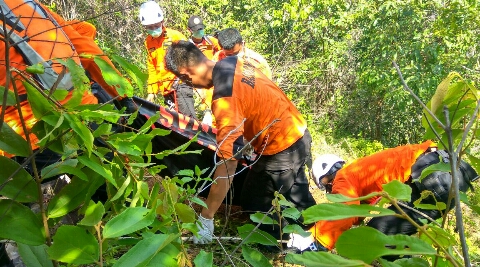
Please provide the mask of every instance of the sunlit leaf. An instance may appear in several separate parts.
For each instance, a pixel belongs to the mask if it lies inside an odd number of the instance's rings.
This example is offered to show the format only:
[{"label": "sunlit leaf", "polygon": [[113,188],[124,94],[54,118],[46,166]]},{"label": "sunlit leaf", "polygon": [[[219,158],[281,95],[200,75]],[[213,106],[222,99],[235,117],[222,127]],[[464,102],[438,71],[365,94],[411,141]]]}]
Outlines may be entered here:
[{"label": "sunlit leaf", "polygon": [[21,243],[35,246],[44,244],[46,240],[43,225],[40,219],[27,207],[15,201],[7,199],[0,199],[0,211],[1,217],[0,238],[5,239],[9,239]]},{"label": "sunlit leaf", "polygon": [[212,267],[213,265],[213,254],[212,252],[208,252],[208,253],[203,250],[201,250],[200,253],[198,253],[194,260],[195,266],[202,267]]},{"label": "sunlit leaf", "polygon": [[174,206],[175,206],[175,210],[178,216],[181,221],[187,223],[191,223],[195,222],[195,210],[194,210],[189,206],[182,203],[175,203]]},{"label": "sunlit leaf", "polygon": [[105,208],[101,202],[95,203],[91,200],[85,212],[85,215],[83,219],[79,222],[80,225],[93,226],[97,225],[101,220],[105,212]]},{"label": "sunlit leaf", "polygon": [[256,212],[255,214],[251,214],[250,217],[250,218],[254,223],[269,224],[278,224],[278,222],[270,217],[269,215],[264,213]]},{"label": "sunlit leaf", "polygon": [[87,230],[77,226],[67,225],[61,225],[58,229],[53,237],[53,244],[47,250],[51,258],[58,261],[74,264],[90,264],[98,261],[99,257],[99,245],[93,234],[92,234]]},{"label": "sunlit leaf", "polygon": [[107,222],[103,230],[103,234],[104,238],[113,238],[118,237],[129,234],[144,228],[152,224],[155,218],[155,213],[151,210],[144,207],[131,207],[133,208],[128,208],[114,218]]},{"label": "sunlit leaf", "polygon": [[237,228],[239,234],[242,239],[244,239],[244,243],[247,244],[252,243],[256,243],[266,245],[278,246],[277,241],[274,237],[267,233],[258,229],[254,230],[255,226],[250,224],[245,224],[245,225],[238,227]]},{"label": "sunlit leaf", "polygon": [[334,254],[326,252],[305,252],[301,254],[296,254],[288,253],[285,258],[286,262],[302,266],[309,267],[362,267],[366,265],[363,262],[358,260],[353,260],[347,259],[339,255]]},{"label": "sunlit leaf", "polygon": [[119,74],[109,63],[99,56],[95,56],[94,59],[95,62],[100,69],[103,77],[106,83],[111,86],[117,91],[120,96],[124,96],[125,95],[129,97],[133,97],[133,88],[129,81]]},{"label": "sunlit leaf", "polygon": [[385,208],[377,207],[365,204],[355,205],[349,205],[337,203],[327,203],[323,204],[318,204],[307,209],[302,212],[304,219],[304,223],[308,224],[313,223],[320,220],[336,220],[355,217],[378,217],[390,215],[394,215],[396,213],[393,211]]},{"label": "sunlit leaf", "polygon": [[112,55],[111,58],[117,62],[122,68],[137,85],[138,88],[143,88],[147,81],[148,75],[144,73],[135,65],[130,63],[123,58],[119,56],[115,55]]},{"label": "sunlit leaf", "polygon": [[435,249],[420,239],[415,237],[403,235],[386,235],[371,227],[362,226],[345,231],[339,238],[336,243],[337,252],[341,255],[351,259],[357,259],[369,263],[382,256],[389,255],[432,255],[436,253]]},{"label": "sunlit leaf", "polygon": [[381,195],[380,194],[380,192],[373,192],[369,194],[368,195],[356,198],[352,198],[345,196],[341,194],[327,194],[327,199],[331,202],[340,203],[352,201],[364,200],[369,199],[373,197]]},{"label": "sunlit leaf", "polygon": [[249,263],[254,267],[267,267],[272,266],[269,261],[263,254],[256,250],[247,246],[248,245],[243,245],[242,248],[242,255],[246,260]]},{"label": "sunlit leaf", "polygon": [[386,184],[382,185],[383,190],[387,192],[390,196],[396,198],[397,200],[410,201],[411,197],[412,190],[410,186],[403,183],[397,180],[394,180]]}]

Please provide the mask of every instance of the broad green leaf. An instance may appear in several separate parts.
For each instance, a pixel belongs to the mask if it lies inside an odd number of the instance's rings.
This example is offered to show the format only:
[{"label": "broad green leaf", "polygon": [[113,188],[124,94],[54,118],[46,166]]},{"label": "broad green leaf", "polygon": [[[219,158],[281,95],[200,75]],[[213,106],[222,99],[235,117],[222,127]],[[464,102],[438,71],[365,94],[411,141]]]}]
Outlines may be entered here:
[{"label": "broad green leaf", "polygon": [[440,163],[434,164],[427,167],[422,171],[421,175],[418,179],[414,179],[414,181],[421,181],[430,174],[437,171],[446,172],[450,172],[451,170],[450,164],[449,163],[445,163],[441,162]]},{"label": "broad green leaf", "polygon": [[411,200],[411,196],[412,190],[410,186],[403,183],[397,180],[394,180],[386,184],[382,185],[383,190],[387,192],[390,196],[395,198],[398,200],[409,201]]},{"label": "broad green leaf", "polygon": [[18,134],[5,122],[3,122],[0,134],[0,150],[16,156],[28,157],[30,152],[29,146],[26,140],[22,136]]},{"label": "broad green leaf", "polygon": [[467,157],[468,155],[468,159],[470,163],[470,164],[474,170],[475,170],[477,174],[480,174],[480,158],[478,158],[472,155],[468,154]]},{"label": "broad green leaf", "polygon": [[448,77],[443,80],[438,86],[435,93],[432,97],[431,102],[431,110],[432,110],[434,114],[440,108],[442,103],[444,99],[447,94],[450,83],[453,79],[457,76],[456,73],[451,73]]},{"label": "broad green leaf", "polygon": [[55,123],[53,128],[51,128],[49,132],[45,134],[45,136],[38,141],[39,144],[44,145],[51,139],[49,138],[54,138],[56,137],[52,137],[53,133],[60,127],[61,127],[64,121],[64,118],[63,113],[53,112],[52,111],[52,115],[47,115],[43,117],[43,120],[48,123],[48,121],[53,120],[51,119],[55,120]]},{"label": "broad green leaf", "polygon": [[356,198],[352,198],[339,194],[327,194],[327,199],[331,202],[338,203],[342,203],[352,201],[359,201],[369,199],[373,197],[378,196],[382,193],[379,192],[373,192],[369,194],[368,195]]},{"label": "broad green leaf", "polygon": [[43,116],[49,113],[52,108],[52,106],[48,101],[37,89],[27,82],[26,81],[22,81],[22,83],[27,91],[27,95],[28,101],[32,109],[32,112],[34,115],[38,120],[42,119]]},{"label": "broad green leaf", "polygon": [[201,250],[200,253],[198,253],[194,260],[195,266],[200,267],[212,267],[213,265],[213,254],[212,252],[208,252],[208,253],[203,250]]},{"label": "broad green leaf", "polygon": [[129,234],[144,228],[152,224],[155,219],[155,213],[151,210],[144,207],[131,207],[133,208],[128,208],[118,215],[106,223],[103,232],[103,238],[113,238],[118,237]]},{"label": "broad green leaf", "polygon": [[284,199],[280,199],[279,202],[280,205],[288,207],[294,207],[296,206],[292,203]]},{"label": "broad green leaf", "polygon": [[393,211],[385,208],[377,207],[365,204],[355,205],[349,205],[337,203],[328,203],[324,204],[318,204],[307,209],[302,212],[304,219],[304,223],[308,224],[313,223],[320,220],[336,220],[355,217],[378,217],[390,215],[394,215],[396,213]]},{"label": "broad green leaf", "polygon": [[55,218],[60,217],[80,206],[85,200],[90,198],[93,194],[105,181],[96,173],[88,169],[85,174],[89,179],[88,181],[84,181],[77,177],[73,177],[70,183],[68,184],[58,193],[51,199],[48,205],[47,214],[49,218]]},{"label": "broad green leaf", "polygon": [[194,198],[189,199],[193,202],[197,204],[198,204],[203,207],[208,208],[207,204],[202,200],[197,197],[192,197]]},{"label": "broad green leaf", "polygon": [[31,246],[20,243],[17,243],[18,252],[25,266],[32,267],[52,267],[54,266],[52,262],[47,253],[48,246],[44,244],[39,246]]},{"label": "broad green leaf", "polygon": [[77,226],[67,225],[61,225],[58,229],[53,237],[52,246],[47,249],[48,253],[52,259],[63,262],[73,264],[88,264],[98,262],[99,258],[99,245],[94,235],[85,229]]},{"label": "broad green leaf", "polygon": [[263,254],[256,250],[247,246],[248,245],[242,245],[242,255],[246,260],[249,263],[254,267],[267,267],[272,266],[269,261]]},{"label": "broad green leaf", "polygon": [[436,253],[436,250],[428,244],[418,238],[404,235],[392,235],[388,236],[371,227],[361,226],[359,227],[350,229],[343,233],[338,239],[336,243],[336,247],[338,254],[351,259],[357,259],[369,263],[382,256],[389,255],[432,255]]},{"label": "broad green leaf", "polygon": [[103,77],[106,83],[111,86],[117,91],[120,96],[124,96],[125,95],[129,97],[133,97],[133,88],[129,81],[119,74],[114,67],[102,58],[98,56],[94,56],[94,60],[97,65],[100,69]]},{"label": "broad green leaf", "polygon": [[102,219],[104,214],[105,214],[105,209],[102,203],[100,202],[96,203],[92,201],[91,200],[85,212],[85,215],[83,219],[79,222],[80,225],[93,226],[97,225],[101,220]]},{"label": "broad green leaf", "polygon": [[179,170],[175,176],[184,176],[193,177],[194,173],[194,171],[192,170],[186,169],[188,170]]},{"label": "broad green leaf", "polygon": [[118,187],[115,180],[112,175],[111,171],[110,170],[105,168],[103,164],[97,157],[93,156],[89,157],[85,155],[82,155],[78,157],[78,159],[81,163],[89,168],[99,174],[106,179],[116,187]]},{"label": "broad green leaf", "polygon": [[[7,95],[6,106],[12,106],[16,104],[15,95],[13,91],[7,90]],[[5,87],[4,86],[0,86],[0,106],[4,105],[3,104],[5,89]]]},{"label": "broad green leaf", "polygon": [[[382,267],[409,267],[413,266],[418,267],[430,267],[430,264],[425,259],[417,257],[412,257],[414,258],[405,258],[397,260],[393,261],[395,262],[390,262],[386,260],[381,258],[379,259],[378,260]],[[436,265],[439,266],[441,265]]]},{"label": "broad green leaf", "polygon": [[[57,59],[62,65],[66,66],[70,75],[73,84],[74,90],[72,90],[72,96],[69,100],[65,107],[71,108],[79,106],[83,97],[85,91],[90,90],[90,82],[89,78],[85,75],[85,69],[76,62],[71,58],[65,60]],[[70,89],[68,88],[62,88],[65,89]]]},{"label": "broad green leaf", "polygon": [[296,209],[297,208],[292,207],[290,208],[285,209],[282,211],[282,215],[287,218],[290,218],[296,220],[301,217],[301,212]]},{"label": "broad green leaf", "polygon": [[[39,200],[38,188],[36,183],[31,175],[16,162],[13,160],[3,156],[0,156],[0,195],[7,197],[16,201],[26,203],[31,202],[35,202]],[[7,179],[17,170],[19,170],[11,179]]]},{"label": "broad green leaf", "polygon": [[269,215],[264,213],[256,212],[255,214],[251,214],[250,217],[250,218],[254,223],[269,224],[278,224],[278,222],[270,217]]},{"label": "broad green leaf", "polygon": [[116,200],[123,195],[127,187],[130,185],[131,181],[130,175],[127,175],[127,176],[124,182],[121,187],[120,187],[116,193],[110,200],[112,202]]},{"label": "broad green leaf", "polygon": [[174,206],[175,206],[175,210],[178,216],[181,221],[187,223],[191,223],[195,222],[195,210],[194,210],[189,206],[185,204],[181,203],[175,203]]},{"label": "broad green leaf", "polygon": [[107,123],[103,123],[98,126],[98,127],[93,133],[94,138],[99,137],[104,135],[108,135],[112,134],[112,124]]},{"label": "broad green leaf", "polygon": [[256,243],[266,245],[278,246],[277,240],[274,237],[267,233],[258,229],[254,230],[255,226],[251,224],[245,224],[245,225],[238,227],[237,228],[238,231],[241,238],[244,239],[244,244]]},{"label": "broad green leaf", "polygon": [[455,245],[456,243],[455,237],[453,236],[444,229],[441,228],[435,225],[431,224],[427,229],[427,233],[435,240],[431,240],[426,234],[420,233],[419,234],[419,238],[427,243],[432,245],[434,241],[439,244],[443,247],[449,247]]},{"label": "broad green leaf", "polygon": [[64,161],[56,162],[43,168],[41,172],[42,179],[45,179],[63,174],[71,174],[78,177],[83,180],[88,181],[88,179],[85,174],[81,171],[81,169],[77,167],[78,163],[78,160],[74,159],[69,159]]},{"label": "broad green leaf", "polygon": [[45,73],[45,68],[43,64],[42,63],[39,63],[29,66],[25,69],[27,73],[36,74],[41,74]]},{"label": "broad green leaf", "polygon": [[[129,267],[160,266],[178,266],[175,259],[180,252],[180,250],[170,243],[179,238],[180,234],[171,234],[169,235],[164,234],[154,235],[146,238],[137,243],[134,247],[130,249],[123,255],[118,260],[112,267]],[[155,257],[159,254],[159,258]]]},{"label": "broad green leaf", "polygon": [[339,255],[334,254],[326,252],[305,252],[301,254],[296,254],[288,253],[285,258],[286,262],[302,266],[309,267],[363,267],[366,265],[361,261],[357,260],[353,260],[347,259]]},{"label": "broad green leaf", "polygon": [[93,148],[93,136],[89,129],[85,126],[83,122],[80,121],[78,117],[65,113],[65,118],[69,123],[70,126],[82,141],[82,144],[85,145],[86,149],[87,149],[88,155],[90,155]]},{"label": "broad green leaf", "polygon": [[308,231],[303,230],[303,228],[298,225],[294,224],[289,224],[283,228],[283,233],[295,233],[300,235],[304,237],[307,237],[311,235],[311,232],[306,232]]},{"label": "broad green leaf", "polygon": [[143,88],[147,81],[148,77],[148,75],[144,73],[135,65],[130,63],[123,58],[119,56],[115,55],[112,55],[111,58],[117,62],[122,68],[137,85],[138,88]]},{"label": "broad green leaf", "polygon": [[19,243],[36,246],[44,244],[46,240],[43,225],[40,219],[27,207],[17,202],[7,199],[0,199],[0,211],[1,217],[0,238],[5,239],[9,239]]}]

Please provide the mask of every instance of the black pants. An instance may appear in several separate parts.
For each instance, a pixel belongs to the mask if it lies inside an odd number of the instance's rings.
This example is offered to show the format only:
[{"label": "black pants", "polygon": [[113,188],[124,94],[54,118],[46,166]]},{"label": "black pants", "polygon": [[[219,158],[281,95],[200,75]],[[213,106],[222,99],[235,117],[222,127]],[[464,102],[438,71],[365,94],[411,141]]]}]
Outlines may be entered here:
[{"label": "black pants", "polygon": [[[294,204],[297,209],[301,211],[316,204],[309,190],[308,180],[305,169],[306,163],[311,158],[311,137],[307,129],[304,136],[285,150],[274,155],[266,156],[261,156],[259,160],[253,165],[245,180],[241,195],[241,203],[243,210],[251,212],[267,212],[272,206],[272,201],[275,197],[274,194],[276,190],[283,195],[286,199]],[[280,238],[278,225],[261,225],[260,229],[266,231],[275,237]],[[289,223],[282,219],[282,227]],[[277,216],[272,216],[278,221]],[[301,220],[294,223],[301,223]]]},{"label": "black pants", "polygon": [[180,83],[175,87],[175,91],[168,94],[164,95],[164,103],[170,108],[174,109],[178,112],[193,118],[197,119],[197,118],[194,106],[193,88],[184,83]]}]

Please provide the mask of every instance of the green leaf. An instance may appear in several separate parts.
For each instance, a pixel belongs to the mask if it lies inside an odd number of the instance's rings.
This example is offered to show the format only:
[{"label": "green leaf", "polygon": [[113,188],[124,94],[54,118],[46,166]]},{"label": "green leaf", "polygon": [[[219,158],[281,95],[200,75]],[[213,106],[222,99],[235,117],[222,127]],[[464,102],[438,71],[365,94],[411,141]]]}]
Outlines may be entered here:
[{"label": "green leaf", "polygon": [[387,192],[390,196],[395,198],[398,200],[409,201],[411,200],[411,196],[412,190],[410,186],[403,183],[397,180],[394,180],[386,184],[382,185],[383,190]]},{"label": "green leaf", "polygon": [[1,219],[0,238],[13,240],[19,243],[36,246],[39,245],[44,244],[46,240],[43,225],[37,216],[27,207],[14,201],[7,199],[0,199],[0,214],[2,215]]},{"label": "green leaf", "polygon": [[450,172],[451,170],[450,164],[449,163],[445,163],[441,162],[440,163],[434,164],[427,167],[422,171],[421,176],[417,179],[412,180],[414,181],[418,181],[420,182],[426,177],[432,173],[437,171],[446,172]]},{"label": "green leaf", "polygon": [[245,224],[245,225],[238,227],[237,228],[238,231],[241,238],[244,239],[244,243],[247,244],[252,243],[256,243],[265,245],[269,245],[278,246],[277,241],[274,237],[267,233],[258,229],[254,230],[255,226],[251,224]]},{"label": "green leaf", "polygon": [[112,202],[116,200],[123,195],[127,187],[130,185],[131,181],[130,175],[128,175],[125,180],[121,187],[120,187],[116,193],[110,200]]},{"label": "green leaf", "polygon": [[28,101],[32,109],[32,112],[34,115],[38,120],[42,119],[43,116],[49,113],[52,108],[51,104],[47,101],[47,100],[37,89],[27,82],[26,81],[22,81],[22,83],[27,91],[27,95]]},{"label": "green leaf", "polygon": [[53,112],[52,111],[52,115],[47,115],[43,117],[43,120],[47,123],[52,120],[55,120],[55,124],[53,125],[54,127],[50,129],[50,131],[44,135],[45,136],[38,141],[38,142],[40,145],[44,145],[49,141],[50,137],[54,138],[56,137],[52,137],[53,133],[60,127],[61,127],[64,121],[64,118],[63,113]]},{"label": "green leaf", "polygon": [[[14,160],[1,156],[0,157],[0,195],[7,197],[16,201],[25,203],[32,202],[37,202],[39,199],[38,187],[33,178],[29,173],[16,162]],[[17,170],[19,170],[11,179],[7,179]]]},{"label": "green leaf", "polygon": [[78,177],[83,180],[88,181],[88,177],[77,167],[78,161],[79,160],[73,159],[69,159],[64,161],[58,162],[56,162],[43,168],[41,172],[42,179],[45,179],[63,174],[71,174]]},{"label": "green leaf", "polygon": [[189,199],[193,202],[205,208],[209,208],[208,207],[205,202],[197,197],[192,197],[194,198]]},{"label": "green leaf", "polygon": [[[7,90],[7,95],[6,106],[12,106],[16,104],[15,95],[13,91]],[[3,104],[5,88],[4,86],[0,86],[0,106],[4,105]]]},{"label": "green leaf", "polygon": [[93,136],[89,129],[85,126],[83,122],[80,121],[78,117],[65,113],[64,115],[67,120],[68,121],[70,126],[73,130],[78,136],[82,141],[82,143],[86,148],[89,156],[91,154],[93,147]]},{"label": "green leaf", "polygon": [[195,210],[194,210],[189,206],[185,204],[181,203],[175,203],[175,210],[178,216],[181,221],[187,223],[191,223],[195,222]]},{"label": "green leaf", "polygon": [[[57,58],[58,62],[67,67],[70,76],[75,89],[70,92],[72,92],[72,96],[69,100],[67,104],[64,105],[65,107],[70,108],[76,107],[80,105],[85,91],[90,90],[90,79],[86,76],[85,69],[76,62],[71,58],[65,59],[67,60],[58,59]],[[67,87],[62,89],[68,89]]]},{"label": "green leaf", "polygon": [[245,245],[242,245],[242,255],[246,260],[249,263],[254,267],[267,267],[272,266],[269,261],[263,254],[256,250]]},{"label": "green leaf", "polygon": [[194,171],[192,170],[186,169],[188,170],[179,170],[176,175],[177,176],[182,176],[193,177],[194,173]]},{"label": "green leaf", "polygon": [[29,66],[25,69],[26,71],[27,72],[33,74],[41,74],[45,73],[45,69],[42,63],[39,63]]},{"label": "green leaf", "polygon": [[136,65],[130,63],[123,58],[119,56],[115,55],[110,56],[110,59],[111,58],[121,66],[122,68],[137,85],[138,88],[143,88],[146,83],[148,78],[148,74],[143,73]]},{"label": "green leaf", "polygon": [[301,217],[301,212],[296,209],[297,208],[291,207],[293,208],[288,208],[283,210],[282,213],[283,216],[287,218],[290,218],[296,220]]},{"label": "green leaf", "polygon": [[30,152],[29,146],[26,140],[22,136],[18,134],[5,122],[4,122],[1,129],[0,134],[0,150],[16,156],[28,157]]},{"label": "green leaf", "polygon": [[452,246],[456,244],[455,236],[452,235],[445,230],[435,225],[431,224],[427,229],[427,231],[434,240],[431,240],[426,234],[420,233],[420,239],[424,241],[429,244],[433,245],[433,241],[440,244],[443,247],[448,247]]},{"label": "green leaf", "polygon": [[357,259],[369,263],[382,256],[389,255],[432,255],[436,253],[435,249],[425,242],[415,237],[403,235],[392,235],[388,236],[371,227],[361,226],[356,228],[350,229],[343,233],[338,239],[336,243],[336,247],[338,254],[351,259]]},{"label": "green leaf", "polygon": [[278,222],[270,217],[269,218],[268,214],[257,212],[255,214],[251,214],[250,217],[251,220],[256,223],[259,223],[267,225],[268,224],[278,224]]},{"label": "green leaf", "polygon": [[102,58],[98,56],[94,56],[94,60],[97,65],[100,69],[103,77],[106,83],[111,86],[114,87],[120,96],[124,96],[125,95],[129,97],[133,97],[133,88],[129,81],[123,77],[106,61]]},{"label": "green leaf", "polygon": [[200,267],[212,267],[213,265],[213,254],[212,252],[208,252],[208,253],[203,250],[201,250],[200,253],[198,253],[194,260],[195,266]]},{"label": "green leaf", "polygon": [[339,194],[327,194],[327,198],[330,202],[341,203],[352,201],[359,201],[369,199],[373,197],[381,195],[381,193],[379,192],[373,192],[369,194],[368,195],[356,198],[352,198]]},{"label": "green leaf", "polygon": [[337,203],[326,203],[324,204],[318,204],[307,209],[302,212],[304,219],[304,223],[307,224],[316,222],[320,220],[338,220],[347,218],[358,217],[378,217],[390,215],[394,215],[396,213],[394,211],[387,209],[373,206],[365,204],[355,205],[349,205]]},{"label": "green leaf", "polygon": [[101,220],[102,219],[104,214],[105,214],[105,209],[102,203],[100,202],[96,203],[92,201],[90,201],[89,205],[85,211],[85,215],[83,219],[79,222],[80,225],[93,226],[97,225]]},{"label": "green leaf", "polygon": [[144,228],[152,224],[155,219],[155,212],[144,207],[132,207],[128,208],[118,215],[106,223],[103,232],[103,238],[113,238],[118,237],[129,234]]},{"label": "green leaf", "polygon": [[48,246],[44,244],[39,246],[31,246],[20,243],[17,243],[18,252],[25,266],[34,267],[52,267],[54,266],[52,261],[49,257],[47,253]]},{"label": "green leaf", "polygon": [[358,260],[353,260],[347,259],[341,256],[326,252],[305,252],[301,254],[296,254],[288,253],[285,258],[286,262],[300,265],[306,267],[362,267],[366,264]]},{"label": "green leaf", "polygon": [[89,157],[85,155],[82,155],[78,157],[78,159],[81,163],[89,168],[99,174],[106,179],[111,183],[117,188],[118,187],[115,180],[110,170],[105,168],[104,166],[97,157],[91,156]]},{"label": "green leaf", "polygon": [[52,259],[63,262],[73,264],[88,264],[98,262],[99,258],[99,245],[93,234],[82,228],[77,226],[67,225],[61,225],[53,237],[52,246],[47,249],[48,253]]},{"label": "green leaf", "polygon": [[89,180],[85,181],[77,177],[73,177],[70,183],[68,184],[58,193],[51,199],[48,205],[47,214],[49,218],[55,218],[60,217],[64,215],[78,207],[87,199],[91,197],[98,187],[104,183],[104,180],[96,173],[88,169],[85,173]]},{"label": "green leaf", "polygon": [[303,230],[303,228],[298,225],[294,224],[289,224],[283,228],[283,233],[295,233],[300,235],[303,237],[307,237],[311,235],[313,233]]},{"label": "green leaf", "polygon": [[178,238],[181,234],[172,234],[168,235],[164,234],[154,235],[146,238],[137,243],[134,247],[130,249],[123,255],[118,260],[112,267],[133,267],[154,266],[177,267],[178,265],[175,259],[181,251],[171,243]]}]

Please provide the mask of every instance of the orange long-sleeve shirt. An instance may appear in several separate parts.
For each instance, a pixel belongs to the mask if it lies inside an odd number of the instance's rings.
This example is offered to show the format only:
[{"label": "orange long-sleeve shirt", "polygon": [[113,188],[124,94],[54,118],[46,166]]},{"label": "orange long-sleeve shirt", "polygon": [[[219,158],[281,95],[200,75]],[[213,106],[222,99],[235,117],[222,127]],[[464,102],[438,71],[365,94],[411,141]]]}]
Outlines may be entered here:
[{"label": "orange long-sleeve shirt", "polygon": [[[375,153],[369,156],[355,160],[338,171],[333,182],[331,194],[341,194],[353,198],[367,195],[373,192],[379,192],[383,190],[381,186],[393,180],[397,180],[403,183],[407,181],[411,173],[411,166],[415,163],[416,159],[430,147],[436,146],[430,140],[420,144],[400,146]],[[324,246],[332,250],[338,238],[342,233],[360,222],[360,218],[349,218],[346,219],[330,221],[318,221],[310,230],[315,238]],[[345,204],[359,205],[361,201],[353,201]]]},{"label": "orange long-sleeve shirt", "polygon": [[[293,104],[278,86],[250,64],[242,61],[235,57],[228,57],[216,63],[212,75],[214,88],[213,95],[212,111],[216,119],[217,129],[217,142],[219,146],[218,155],[223,158],[231,158],[235,153],[234,141],[241,140],[242,134],[249,142],[258,134],[252,145],[258,153],[265,155],[272,155],[282,151],[289,147],[303,136],[307,126],[306,121]],[[273,107],[265,108],[267,103]]]},{"label": "orange long-sleeve shirt", "polygon": [[147,50],[147,61],[148,77],[147,94],[155,94],[160,93],[164,95],[169,93],[176,77],[173,73],[167,70],[164,63],[164,59],[167,49],[174,41],[187,40],[187,39],[181,32],[168,28],[163,27],[163,35],[155,38],[148,34],[145,42],[145,46]]},{"label": "orange long-sleeve shirt", "polygon": [[[12,13],[7,14],[7,17],[13,16],[20,17],[20,21],[24,27],[17,27],[15,31],[19,37],[30,36],[28,44],[46,60],[51,60],[53,63],[52,68],[59,73],[63,67],[54,59],[59,58],[71,58],[82,65],[85,69],[89,71],[93,79],[100,83],[112,96],[118,96],[117,90],[105,83],[100,70],[92,59],[80,58],[77,56],[82,53],[94,55],[102,55],[103,53],[99,47],[95,44],[91,38],[81,35],[62,18],[57,14],[52,12],[47,8],[37,2],[26,2],[22,0],[8,0],[4,2],[12,9]],[[10,106],[6,107],[4,121],[16,132],[25,137],[25,135],[16,107]],[[14,48],[10,46],[9,53],[10,67],[23,71],[28,67],[20,53]],[[23,101],[20,105],[28,132],[37,121],[33,114],[28,101]],[[6,68],[5,59],[6,53],[4,44],[0,44],[0,85],[5,86],[7,69]],[[88,91],[86,91],[82,100],[82,104],[88,104],[97,103],[97,99]],[[16,78],[15,83],[20,95],[26,94],[26,91],[21,82],[21,78],[16,73],[12,72]],[[57,22],[61,29],[51,20],[44,18],[42,12],[38,13],[41,7]],[[32,150],[39,147],[35,144],[38,140],[35,135],[31,134],[29,136],[32,142]],[[66,103],[70,98],[71,93],[67,98],[59,103]],[[8,89],[13,91],[13,87],[11,83]],[[7,31],[11,28],[7,22]],[[4,151],[0,151],[0,155],[5,155]],[[111,63],[105,56],[104,59]],[[61,31],[65,31],[65,36]]]}]

